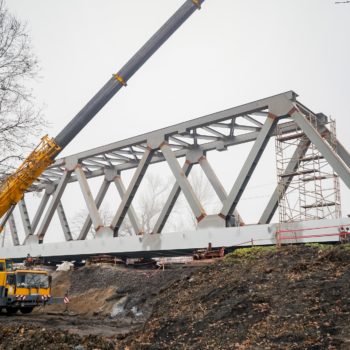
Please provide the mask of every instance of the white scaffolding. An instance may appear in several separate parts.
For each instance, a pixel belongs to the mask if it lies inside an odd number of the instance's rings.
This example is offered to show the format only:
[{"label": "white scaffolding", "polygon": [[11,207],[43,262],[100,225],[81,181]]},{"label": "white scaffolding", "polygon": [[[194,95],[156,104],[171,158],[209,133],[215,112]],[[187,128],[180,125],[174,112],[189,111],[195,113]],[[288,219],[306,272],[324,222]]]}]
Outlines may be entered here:
[{"label": "white scaffolding", "polygon": [[[286,133],[282,124],[277,126],[276,137],[276,159],[278,183],[282,194],[279,199],[279,223],[285,223],[299,221],[325,219],[336,219],[341,217],[341,211],[339,177],[318,149],[298,127]],[[323,135],[319,134],[324,138],[327,137],[327,141],[333,150],[336,150],[337,145],[335,121],[331,120],[325,124],[324,120],[320,121],[314,114],[306,117],[316,130],[321,130],[327,124],[330,133]],[[290,164],[295,164],[291,170]]]}]

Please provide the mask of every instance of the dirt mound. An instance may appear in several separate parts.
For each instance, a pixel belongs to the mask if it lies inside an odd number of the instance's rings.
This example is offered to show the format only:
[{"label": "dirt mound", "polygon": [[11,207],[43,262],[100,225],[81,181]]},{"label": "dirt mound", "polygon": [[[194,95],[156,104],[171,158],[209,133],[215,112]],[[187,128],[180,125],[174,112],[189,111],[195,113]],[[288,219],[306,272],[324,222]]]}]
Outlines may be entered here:
[{"label": "dirt mound", "polygon": [[[174,282],[185,278],[194,271],[194,268],[179,269],[160,271],[162,270],[140,270],[128,269],[105,265],[100,266],[90,266],[81,268],[75,271],[55,273],[53,287],[56,295],[63,295],[69,289],[69,300],[70,298],[69,310],[77,314],[89,316],[116,317],[129,323],[135,318],[139,322],[144,322],[150,315],[155,298],[162,290],[167,288]],[[56,311],[62,310],[62,306],[45,307],[45,312]]]},{"label": "dirt mound", "polygon": [[77,350],[102,349],[134,350],[143,349],[255,349],[350,349],[350,249],[349,245],[335,246],[312,245],[308,246],[291,246],[278,249],[269,247],[238,250],[216,263],[201,267],[168,270],[146,271],[121,269],[113,267],[88,267],[67,273],[55,274],[56,291],[70,289],[71,302],[70,308],[77,311],[77,317],[47,314],[47,309],[30,315],[0,316],[0,349],[73,349]]},{"label": "dirt mound", "polygon": [[190,349],[350,349],[350,269],[350,248],[346,246],[324,249],[318,246],[312,247],[300,246],[280,249],[258,249],[234,254],[223,262],[203,269],[188,279],[177,282],[170,288],[163,291],[154,307],[154,312],[141,331],[129,337],[124,343],[132,349],[163,349],[167,348]]},{"label": "dirt mound", "polygon": [[74,271],[54,273],[53,280],[54,295],[63,295],[69,289],[69,314],[63,313],[65,305],[55,305],[37,309],[30,315],[15,314],[9,317],[4,313],[0,315],[0,349],[74,349],[78,350],[101,349],[117,349],[118,339],[123,338],[130,332],[142,326],[151,314],[157,295],[177,281],[186,279],[196,268],[162,270],[144,270],[122,269],[112,266],[88,266]]},{"label": "dirt mound", "polygon": [[13,327],[1,326],[0,339],[0,349],[9,350],[33,350],[37,349],[58,350],[56,349],[65,350],[87,350],[91,349],[110,350],[115,350],[115,344],[112,340],[90,335],[81,337],[81,336],[67,332],[57,331],[52,330],[35,326],[23,326],[21,325]]}]

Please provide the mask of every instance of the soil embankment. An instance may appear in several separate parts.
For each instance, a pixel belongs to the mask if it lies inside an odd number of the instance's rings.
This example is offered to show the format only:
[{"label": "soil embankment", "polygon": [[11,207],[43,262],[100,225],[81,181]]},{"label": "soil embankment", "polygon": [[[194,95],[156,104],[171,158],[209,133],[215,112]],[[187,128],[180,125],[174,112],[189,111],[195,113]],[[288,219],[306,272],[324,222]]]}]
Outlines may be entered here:
[{"label": "soil embankment", "polygon": [[156,271],[123,270],[112,267],[86,267],[72,272],[56,274],[55,280],[62,292],[69,288],[71,301],[70,310],[75,316],[55,315],[54,310],[45,309],[28,315],[10,317],[2,316],[0,326],[0,349],[174,349],[350,349],[350,246],[345,245],[332,247],[312,246],[286,247],[278,250],[270,249],[243,250],[208,266]]}]

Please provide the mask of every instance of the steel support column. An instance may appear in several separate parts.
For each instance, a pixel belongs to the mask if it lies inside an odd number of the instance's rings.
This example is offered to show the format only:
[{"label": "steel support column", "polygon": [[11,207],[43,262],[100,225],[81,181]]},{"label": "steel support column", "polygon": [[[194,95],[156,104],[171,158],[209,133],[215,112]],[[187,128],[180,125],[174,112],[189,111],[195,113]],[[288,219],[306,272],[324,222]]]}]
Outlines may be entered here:
[{"label": "steel support column", "polygon": [[167,143],[163,143],[160,148],[172,172],[176,179],[176,180],[180,187],[198,222],[202,220],[206,215],[205,211],[193,190],[191,185],[188,180],[180,166],[176,157],[171,149]]},{"label": "steel support column", "polygon": [[11,208],[10,208],[2,219],[0,225],[0,231],[1,229],[0,233],[3,230],[6,224],[13,212],[15,208],[15,205],[12,205]]},{"label": "steel support column", "polygon": [[52,191],[45,190],[45,191],[40,203],[33,220],[32,223],[32,232],[34,233],[42,216],[43,213],[50,198]]},{"label": "steel support column", "polygon": [[[136,235],[140,235],[143,234],[143,230],[141,226],[137,217],[137,215],[131,203],[130,205],[127,214],[128,216],[134,231]],[[126,189],[120,175],[117,175],[114,179],[114,183],[121,198],[122,200],[125,194],[126,190]]]},{"label": "steel support column", "polygon": [[24,228],[25,236],[27,237],[30,235],[32,235],[32,229],[30,220],[25,201],[24,197],[18,204],[19,209],[22,222]]},{"label": "steel support column", "polygon": [[11,235],[13,243],[14,246],[18,246],[20,245],[19,240],[18,233],[15,221],[13,214],[11,214],[9,218],[9,223]]},{"label": "steel support column", "polygon": [[40,243],[41,242],[42,242],[44,238],[47,231],[49,225],[56,210],[58,204],[65,189],[69,179],[71,175],[71,171],[65,170],[65,171],[53,195],[53,197],[46,212],[43,220],[37,234]]},{"label": "steel support column", "polygon": [[336,145],[337,153],[339,156],[344,162],[348,167],[349,169],[350,167],[350,155],[349,153],[341,143],[337,140],[336,141]]},{"label": "steel support column", "polygon": [[66,241],[70,241],[73,240],[72,234],[71,233],[66,215],[61,201],[60,200],[57,207],[57,211],[61,225]]},{"label": "steel support column", "polygon": [[[178,198],[181,191],[181,189],[180,185],[176,182],[175,182],[169,195],[167,201],[166,201],[160,214],[153,229],[153,233],[161,233],[169,217]],[[193,164],[187,161],[186,160],[182,168],[182,171],[187,178],[193,166]]]},{"label": "steel support column", "polygon": [[111,227],[114,231],[114,235],[116,236],[121,225],[128,211],[133,199],[142,180],[148,167],[153,156],[154,150],[147,147],[144,152],[142,159],[139,162],[138,167],[137,167],[129,185],[125,193],[117,211],[111,223]]},{"label": "steel support column", "polygon": [[[202,156],[199,161],[199,164],[208,179],[214,190],[217,195],[222,203],[227,199],[227,193],[213,169],[205,156]],[[236,209],[233,214],[240,225],[243,225],[244,223],[240,215]]]},{"label": "steel support column", "polygon": [[102,220],[95,202],[92,195],[88,182],[84,173],[80,165],[78,165],[75,169],[75,171],[80,187],[82,193],[91,219],[95,230],[97,232],[100,228],[104,226],[104,224]]},{"label": "steel support column", "polygon": [[[105,179],[104,180],[99,190],[95,199],[95,203],[98,210],[99,209],[106,194],[110,185],[110,182]],[[90,215],[88,215],[85,221],[77,240],[85,240],[87,236],[91,226],[92,222]]]},{"label": "steel support column", "polygon": [[227,199],[227,195],[226,191],[218,178],[216,174],[210,165],[210,164],[205,156],[202,156],[199,161],[199,164],[208,179],[219,199],[223,202]]},{"label": "steel support column", "polygon": [[320,134],[306,118],[305,116],[296,109],[291,114],[291,116],[296,123],[304,132],[310,140],[317,148],[327,161],[333,168],[333,169],[339,176],[350,190],[350,170],[328,143],[324,141],[324,140]]},{"label": "steel support column", "polygon": [[300,141],[290,161],[287,166],[280,183],[278,184],[271,197],[259,221],[259,224],[266,224],[270,223],[275,212],[278,207],[279,200],[283,197],[287,190],[293,178],[293,175],[288,176],[288,174],[293,174],[297,169],[299,165],[300,160],[304,157],[307,151],[310,144],[310,140],[306,138],[300,139]]},{"label": "steel support column", "polygon": [[226,218],[233,213],[241,197],[262,154],[267,144],[274,129],[278,119],[273,114],[269,114],[248,156],[237,178],[233,187],[224,203],[223,207],[221,211],[220,216]]},{"label": "steel support column", "polygon": [[349,169],[350,167],[350,155],[343,145],[331,132],[325,125],[319,125],[318,128],[319,133],[324,136],[329,144],[332,144],[332,137],[336,138],[335,139],[336,150],[335,148],[335,150],[338,155],[343,161],[347,166]]}]

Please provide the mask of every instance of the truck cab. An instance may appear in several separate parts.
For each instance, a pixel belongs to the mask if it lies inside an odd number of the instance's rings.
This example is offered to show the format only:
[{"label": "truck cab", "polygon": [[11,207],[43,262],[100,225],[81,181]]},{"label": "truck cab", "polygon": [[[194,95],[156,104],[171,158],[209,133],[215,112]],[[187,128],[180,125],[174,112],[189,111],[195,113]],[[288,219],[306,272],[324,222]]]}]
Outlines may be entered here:
[{"label": "truck cab", "polygon": [[15,313],[19,310],[23,313],[30,313],[36,306],[40,306],[48,304],[59,303],[63,302],[63,298],[51,298],[51,277],[46,270],[22,269],[14,270],[13,267],[12,262],[4,259],[0,259],[0,308],[5,308],[8,314]]}]

